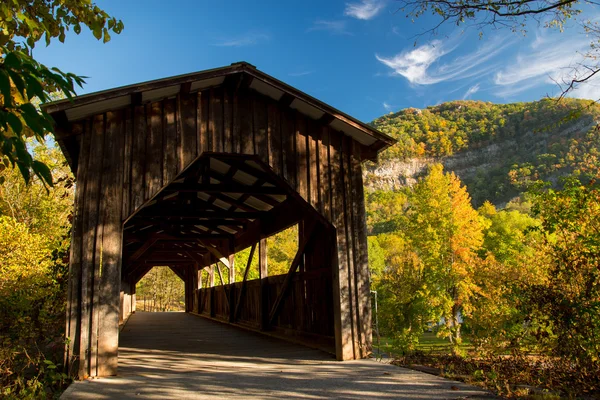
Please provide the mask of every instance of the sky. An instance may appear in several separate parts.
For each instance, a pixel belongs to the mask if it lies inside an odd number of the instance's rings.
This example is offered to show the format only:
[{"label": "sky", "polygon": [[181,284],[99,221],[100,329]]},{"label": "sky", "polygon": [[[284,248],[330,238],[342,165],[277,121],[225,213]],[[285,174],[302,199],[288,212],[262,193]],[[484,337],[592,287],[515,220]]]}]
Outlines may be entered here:
[{"label": "sky", "polygon": [[[240,61],[249,62],[261,70],[367,123],[384,114],[410,107],[423,108],[451,100],[470,99],[502,103],[536,100],[561,93],[555,82],[564,78],[589,47],[590,40],[575,23],[559,33],[531,23],[526,35],[505,29],[485,30],[481,39],[477,28],[445,25],[436,36],[427,32],[440,21],[429,14],[413,21],[398,9],[399,3],[393,0],[313,1],[291,2],[283,0],[269,1],[172,0],[168,2],[152,0],[97,0],[97,5],[124,22],[125,27],[120,35],[112,34],[112,40],[104,45],[85,30],[79,35],[68,33],[65,43],[54,42],[48,47],[38,43],[33,54],[41,63],[88,77],[80,94],[227,65]],[[571,94],[575,97],[599,99],[600,95],[600,80],[586,84]],[[594,16],[594,9],[585,11]]]}]

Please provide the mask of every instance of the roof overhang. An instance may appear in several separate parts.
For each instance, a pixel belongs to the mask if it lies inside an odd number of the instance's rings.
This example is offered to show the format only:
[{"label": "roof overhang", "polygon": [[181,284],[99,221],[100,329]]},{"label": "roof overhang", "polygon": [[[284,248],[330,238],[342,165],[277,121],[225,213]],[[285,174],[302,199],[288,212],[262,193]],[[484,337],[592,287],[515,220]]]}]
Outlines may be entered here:
[{"label": "roof overhang", "polygon": [[[133,105],[143,104],[175,96],[180,92],[191,93],[227,84],[239,85],[243,84],[256,91],[296,110],[354,139],[366,149],[363,155],[363,159],[375,159],[380,151],[394,144],[395,140],[370,126],[288,85],[244,62],[240,62],[224,67],[130,85],[79,96],[71,100],[62,100],[42,105],[43,110],[53,116],[56,123],[68,136],[68,124],[101,113]],[[55,133],[61,147],[66,150],[61,141],[62,132]]]}]

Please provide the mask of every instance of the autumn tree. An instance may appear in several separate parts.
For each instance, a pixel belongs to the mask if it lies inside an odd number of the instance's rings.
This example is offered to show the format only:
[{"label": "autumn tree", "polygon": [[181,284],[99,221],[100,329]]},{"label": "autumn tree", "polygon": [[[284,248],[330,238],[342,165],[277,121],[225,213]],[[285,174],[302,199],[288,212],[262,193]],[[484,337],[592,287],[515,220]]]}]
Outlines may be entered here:
[{"label": "autumn tree", "polygon": [[[386,265],[380,285],[383,291],[382,302],[389,302],[388,313],[393,313],[394,303],[398,310],[389,325],[392,330],[404,336],[418,337],[426,327],[444,321],[439,333],[455,345],[461,343],[461,329],[462,319],[471,313],[473,296],[477,288],[473,279],[474,272],[479,262],[477,253],[483,241],[482,221],[471,205],[469,196],[465,188],[453,173],[444,173],[442,166],[438,164],[431,167],[427,176],[422,179],[407,193],[407,207],[398,220],[398,229],[395,233],[379,236],[378,241],[386,251]],[[386,309],[385,303],[381,308]]]},{"label": "autumn tree", "polygon": [[64,329],[66,286],[68,270],[66,256],[69,248],[70,216],[73,204],[73,178],[62,153],[54,146],[30,143],[36,159],[41,160],[54,171],[55,185],[48,189],[40,177],[34,175],[27,186],[23,180],[20,171],[9,163],[0,165],[0,179],[4,182],[0,187],[0,396],[16,396],[34,398],[46,397],[46,391],[57,389],[40,382],[41,377],[50,366],[56,368],[50,372],[56,377],[60,375],[54,363],[61,363],[64,346]]},{"label": "autumn tree", "polygon": [[43,65],[32,57],[32,50],[41,39],[48,46],[54,38],[64,43],[68,30],[78,35],[84,26],[89,28],[97,40],[110,41],[110,33],[120,33],[123,28],[123,23],[109,15],[89,0],[78,1],[66,0],[15,0],[0,3],[0,161],[9,163],[19,170],[26,182],[30,180],[31,172],[47,185],[53,185],[51,170],[43,161],[35,158],[26,145],[26,138],[34,137],[42,143],[47,133],[53,132],[53,122],[50,116],[37,108],[36,104],[50,101],[54,92],[58,91],[70,99],[75,93],[75,85],[81,86],[85,81],[82,77]]},{"label": "autumn tree", "polygon": [[139,302],[139,309],[145,311],[163,312],[172,311],[184,311],[184,283],[169,267],[153,267],[138,283],[136,289],[136,301]]},{"label": "autumn tree", "polygon": [[540,225],[539,221],[530,215],[514,209],[497,210],[491,203],[486,202],[477,210],[484,220],[484,241],[480,253],[481,261],[473,277],[478,288],[473,301],[473,310],[467,322],[469,328],[471,340],[487,351],[494,350],[505,352],[507,348],[514,349],[525,348],[532,345],[530,332],[538,327],[530,322],[529,316],[522,308],[526,286],[533,282],[540,285],[547,281],[547,269],[535,262],[538,255],[537,248],[543,236],[534,229]]},{"label": "autumn tree", "polygon": [[534,210],[541,220],[541,231],[544,235],[544,240],[537,262],[549,269],[548,282],[533,282],[528,288],[525,310],[541,325],[535,336],[552,353],[568,357],[582,363],[594,363],[598,366],[600,351],[600,262],[600,187],[597,180],[584,185],[577,177],[570,177],[561,191],[546,187],[535,191],[534,202]]}]

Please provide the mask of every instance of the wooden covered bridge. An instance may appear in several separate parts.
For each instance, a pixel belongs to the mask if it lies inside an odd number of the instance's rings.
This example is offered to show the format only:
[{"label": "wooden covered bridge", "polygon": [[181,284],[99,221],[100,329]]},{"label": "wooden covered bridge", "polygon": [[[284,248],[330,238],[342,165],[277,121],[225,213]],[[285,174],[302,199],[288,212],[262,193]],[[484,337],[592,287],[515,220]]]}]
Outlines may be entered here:
[{"label": "wooden covered bridge", "polygon": [[[135,310],[135,285],[154,266],[169,266],[185,283],[186,311],[273,334],[309,340],[334,352],[339,360],[366,358],[371,348],[371,315],[365,215],[361,164],[394,142],[386,135],[244,63],[236,63],[231,66],[113,89],[47,105],[45,109],[56,121],[56,138],[77,178],[71,250],[66,334],[69,340],[65,355],[72,373],[82,378],[117,374],[119,323]],[[285,275],[269,276],[265,239],[297,223],[299,235],[297,253]],[[249,247],[258,254],[260,279],[247,280],[249,265],[234,265],[233,254]],[[236,282],[235,268],[244,271],[243,280]],[[226,285],[213,286],[216,273]],[[208,279],[202,279],[202,270],[208,270]]]}]

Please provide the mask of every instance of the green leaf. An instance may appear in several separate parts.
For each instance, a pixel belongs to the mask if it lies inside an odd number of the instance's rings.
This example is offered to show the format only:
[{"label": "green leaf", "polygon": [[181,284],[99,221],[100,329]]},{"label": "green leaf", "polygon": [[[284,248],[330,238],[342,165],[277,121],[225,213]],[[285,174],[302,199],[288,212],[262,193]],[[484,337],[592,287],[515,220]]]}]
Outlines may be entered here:
[{"label": "green leaf", "polygon": [[17,56],[15,52],[9,52],[4,59],[4,64],[5,66],[10,68],[11,69],[19,69],[21,66],[21,62]]},{"label": "green leaf", "polygon": [[16,135],[20,135],[23,128],[22,123],[18,117],[13,113],[9,112],[6,116],[7,123],[9,124],[13,131]]},{"label": "green leaf", "polygon": [[51,172],[47,165],[37,160],[34,160],[32,164],[32,168],[38,177],[51,187],[53,187],[53,180]]},{"label": "green leaf", "polygon": [[21,76],[16,72],[12,70],[8,70],[8,73],[18,91],[24,96],[25,94],[25,84]]},{"label": "green leaf", "polygon": [[44,134],[44,130],[39,120],[40,116],[35,108],[32,104],[28,103],[20,106],[22,113],[21,115],[25,121],[28,127],[32,130],[37,134],[43,136]]},{"label": "green leaf", "polygon": [[103,43],[106,43],[111,40],[111,37],[107,29],[105,27],[103,31],[104,32],[104,36]]},{"label": "green leaf", "polygon": [[97,24],[97,25],[93,27],[93,34],[96,39],[99,40],[102,38],[102,30],[101,26]]},{"label": "green leaf", "polygon": [[18,162],[17,165],[26,184],[29,184],[30,178],[30,173],[29,168],[25,166],[20,162]]},{"label": "green leaf", "polygon": [[43,88],[36,76],[30,75],[26,75],[25,80],[27,84],[27,93],[29,98],[31,98],[36,95],[41,101],[45,101],[46,97],[46,93]]},{"label": "green leaf", "polygon": [[4,103],[5,107],[12,107],[12,97],[10,87],[10,80],[8,75],[4,69],[0,69],[0,92],[4,98]]}]

